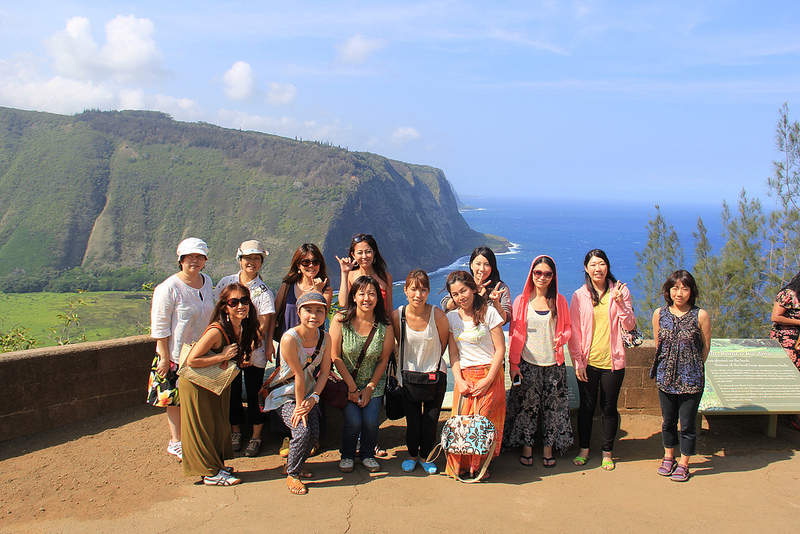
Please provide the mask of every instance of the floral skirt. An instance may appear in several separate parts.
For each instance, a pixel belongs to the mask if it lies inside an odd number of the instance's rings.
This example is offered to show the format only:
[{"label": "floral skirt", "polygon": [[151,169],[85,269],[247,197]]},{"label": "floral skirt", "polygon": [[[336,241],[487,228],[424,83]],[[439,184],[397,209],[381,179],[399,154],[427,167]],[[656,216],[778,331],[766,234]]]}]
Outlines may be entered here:
[{"label": "floral skirt", "polygon": [[522,377],[521,385],[512,387],[507,393],[503,449],[533,445],[540,416],[542,423],[542,441],[544,446],[552,446],[563,453],[573,445],[573,434],[570,418],[567,379],[565,365],[540,366],[531,364],[523,360],[518,364]]},{"label": "floral skirt", "polygon": [[[504,418],[506,400],[505,396],[504,373],[501,369],[484,395],[480,397],[464,397],[460,415],[478,414],[486,417],[495,425],[495,448],[493,457],[499,456],[503,436]],[[447,453],[447,460],[446,473],[451,477],[469,472],[472,476],[478,473],[487,455],[456,455]],[[471,387],[487,375],[489,371],[489,365],[484,366],[469,367],[461,369],[462,377]],[[453,414],[457,414],[460,393],[456,385],[453,397]]]},{"label": "floral skirt", "polygon": [[177,369],[177,365],[172,362],[166,376],[163,377],[157,373],[156,369],[159,356],[156,354],[151,367],[148,383],[146,403],[158,407],[179,406],[180,404],[177,384],[178,380]]}]

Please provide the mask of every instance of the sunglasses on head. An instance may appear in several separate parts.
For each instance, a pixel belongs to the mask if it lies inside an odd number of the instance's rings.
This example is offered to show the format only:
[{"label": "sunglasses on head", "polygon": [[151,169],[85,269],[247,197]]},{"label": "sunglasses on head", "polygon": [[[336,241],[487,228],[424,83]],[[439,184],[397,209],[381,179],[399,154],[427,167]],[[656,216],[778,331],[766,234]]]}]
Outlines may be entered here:
[{"label": "sunglasses on head", "polygon": [[352,240],[354,244],[357,244],[363,241],[370,240],[374,240],[373,236],[369,234],[360,234],[355,236]]},{"label": "sunglasses on head", "polygon": [[302,267],[316,266],[320,265],[320,261],[315,258],[311,258],[313,259],[304,259],[298,262]]},{"label": "sunglasses on head", "polygon": [[247,307],[250,303],[250,298],[247,296],[243,296],[239,298],[231,298],[226,301],[227,306],[233,308],[237,307],[241,304]]},{"label": "sunglasses on head", "polygon": [[543,277],[547,279],[549,279],[553,277],[553,272],[551,271],[547,271],[547,272],[539,270],[534,270],[533,272],[533,276],[537,278],[539,278]]}]

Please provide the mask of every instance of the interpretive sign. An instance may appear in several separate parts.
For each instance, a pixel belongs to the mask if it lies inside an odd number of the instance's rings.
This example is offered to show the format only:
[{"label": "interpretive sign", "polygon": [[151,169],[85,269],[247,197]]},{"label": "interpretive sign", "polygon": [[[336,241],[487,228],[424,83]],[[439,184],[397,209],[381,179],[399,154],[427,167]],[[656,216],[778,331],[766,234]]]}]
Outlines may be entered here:
[{"label": "interpretive sign", "polygon": [[774,339],[712,339],[710,353],[705,365],[706,375],[705,391],[700,404],[699,411],[706,414],[725,413],[750,414],[769,414],[767,434],[774,436],[778,413],[800,413],[800,374],[784,350]]},{"label": "interpretive sign", "polygon": [[700,411],[711,412],[722,410],[733,410],[745,413],[779,412],[784,413],[800,413],[800,373],[783,349],[776,341],[769,339],[712,339],[711,350],[705,366],[706,372],[706,387],[700,406]]}]

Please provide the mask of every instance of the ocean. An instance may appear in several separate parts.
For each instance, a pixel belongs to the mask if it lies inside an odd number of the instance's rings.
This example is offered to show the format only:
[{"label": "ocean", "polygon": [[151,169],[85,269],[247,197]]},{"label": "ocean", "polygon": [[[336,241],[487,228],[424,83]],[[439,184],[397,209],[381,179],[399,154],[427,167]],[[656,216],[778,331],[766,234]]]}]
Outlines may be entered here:
[{"label": "ocean", "polygon": [[[502,280],[509,285],[512,299],[521,292],[532,261],[537,255],[547,254],[554,258],[557,266],[560,292],[569,299],[573,291],[583,284],[583,258],[590,249],[599,248],[607,252],[611,265],[611,271],[618,280],[628,283],[632,293],[636,296],[637,288],[633,282],[636,274],[636,252],[641,252],[647,239],[647,221],[657,213],[653,204],[627,202],[557,201],[546,201],[499,198],[466,198],[461,200],[475,209],[461,211],[465,220],[475,230],[504,237],[512,243],[511,251],[497,255],[498,267]],[[709,241],[717,252],[721,242],[721,200],[713,204],[660,204],[662,213],[668,225],[672,225],[678,234],[684,252],[685,268],[691,271],[694,261],[695,242],[692,236],[699,215],[707,228]],[[443,288],[448,273],[457,269],[468,270],[468,255],[430,274],[432,291],[428,301],[437,305],[444,294]],[[398,275],[393,295],[395,307],[407,302],[402,290],[402,281]]]}]

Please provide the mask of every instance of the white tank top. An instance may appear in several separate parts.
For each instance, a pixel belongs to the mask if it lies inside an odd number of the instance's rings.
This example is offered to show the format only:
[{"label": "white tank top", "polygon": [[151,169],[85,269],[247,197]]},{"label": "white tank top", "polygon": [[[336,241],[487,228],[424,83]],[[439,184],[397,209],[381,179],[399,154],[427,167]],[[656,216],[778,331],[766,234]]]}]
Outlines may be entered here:
[{"label": "white tank top", "polygon": [[[434,315],[435,309],[432,308],[429,319],[425,329],[419,332],[412,330],[406,323],[405,328],[405,340],[403,360],[403,370],[423,372],[446,371],[446,367],[443,360],[441,343]],[[402,306],[399,310],[401,317],[406,306]],[[398,380],[402,383],[402,378],[398,375]]]}]

